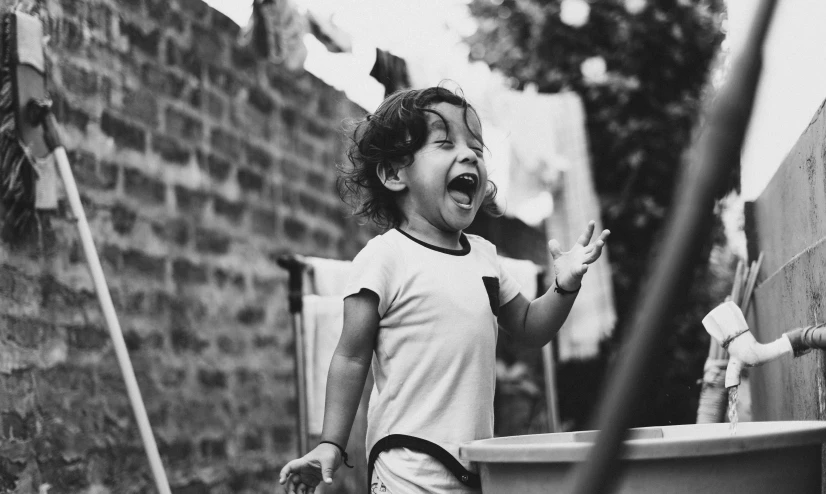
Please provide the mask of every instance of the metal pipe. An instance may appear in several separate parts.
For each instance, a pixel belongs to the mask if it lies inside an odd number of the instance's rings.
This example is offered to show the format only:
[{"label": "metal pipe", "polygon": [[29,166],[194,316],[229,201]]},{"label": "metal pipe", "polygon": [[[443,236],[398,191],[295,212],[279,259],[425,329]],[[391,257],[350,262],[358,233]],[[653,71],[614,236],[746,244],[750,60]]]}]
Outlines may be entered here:
[{"label": "metal pipe", "polygon": [[306,368],[305,348],[302,316],[303,304],[303,275],[307,265],[302,256],[290,254],[281,256],[276,263],[288,272],[288,304],[291,315],[294,336],[295,352],[294,372],[296,376],[297,400],[298,452],[301,457],[309,451],[309,437],[307,401]]},{"label": "metal pipe", "polygon": [[297,386],[297,418],[299,433],[299,455],[305,455],[309,450],[308,412],[307,406],[306,365],[306,361],[304,349],[305,344],[304,340],[302,314],[300,312],[292,314],[292,321],[295,332],[295,340],[296,352],[295,367]]},{"label": "metal pipe", "polygon": [[813,349],[826,349],[826,323],[822,323],[814,326],[810,326],[803,328],[799,328],[788,332],[783,335],[789,339],[796,358],[807,353]]},{"label": "metal pipe", "polygon": [[650,371],[656,364],[667,333],[669,319],[689,282],[693,262],[711,229],[711,216],[715,197],[731,166],[739,160],[741,147],[750,116],[762,61],[761,50],[777,0],[763,0],[758,7],[745,44],[745,50],[734,59],[729,79],[710,106],[707,124],[691,154],[691,161],[678,184],[678,195],[652,275],[644,284],[641,298],[632,321],[632,331],[620,353],[624,357],[611,374],[597,416],[597,428],[601,431],[585,462],[573,470],[573,494],[601,494],[609,492],[617,478],[619,448],[638,408]]}]

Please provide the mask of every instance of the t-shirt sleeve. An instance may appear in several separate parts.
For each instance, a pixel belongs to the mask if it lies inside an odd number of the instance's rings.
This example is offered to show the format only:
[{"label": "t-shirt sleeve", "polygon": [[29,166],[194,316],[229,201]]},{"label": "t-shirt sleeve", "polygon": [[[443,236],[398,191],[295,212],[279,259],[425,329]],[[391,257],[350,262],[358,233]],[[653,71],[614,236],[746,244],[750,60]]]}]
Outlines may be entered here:
[{"label": "t-shirt sleeve", "polygon": [[399,271],[403,268],[398,253],[394,253],[387,242],[378,237],[369,241],[365,247],[354,258],[345,290],[344,297],[356,294],[365,289],[372,291],[379,297],[378,314],[383,317],[398,292],[397,286],[400,275]]},{"label": "t-shirt sleeve", "polygon": [[521,287],[514,277],[509,274],[507,270],[503,267],[501,262],[497,258],[497,262],[499,267],[499,294],[500,306],[503,306],[512,300],[520,293]]}]

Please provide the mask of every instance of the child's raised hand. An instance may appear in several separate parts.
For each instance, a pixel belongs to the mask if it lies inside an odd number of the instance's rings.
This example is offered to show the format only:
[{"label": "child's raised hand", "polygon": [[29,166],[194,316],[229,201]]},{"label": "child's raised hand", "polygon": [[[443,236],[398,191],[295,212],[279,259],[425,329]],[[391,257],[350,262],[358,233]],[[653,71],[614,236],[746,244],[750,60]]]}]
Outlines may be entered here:
[{"label": "child's raised hand", "polygon": [[570,250],[564,253],[561,249],[559,242],[553,239],[549,242],[549,249],[553,259],[553,265],[556,277],[556,282],[562,290],[575,291],[580,287],[582,278],[587,271],[589,265],[599,258],[606,239],[611,232],[605,229],[593,243],[589,243],[594,232],[595,222],[590,220],[585,231],[578,239]]},{"label": "child's raised hand", "polygon": [[280,472],[279,483],[284,485],[284,492],[288,494],[314,494],[317,485],[323,481],[328,484],[332,483],[333,474],[342,463],[341,453],[336,446],[326,443],[322,443],[303,457],[291,461],[284,466]]}]

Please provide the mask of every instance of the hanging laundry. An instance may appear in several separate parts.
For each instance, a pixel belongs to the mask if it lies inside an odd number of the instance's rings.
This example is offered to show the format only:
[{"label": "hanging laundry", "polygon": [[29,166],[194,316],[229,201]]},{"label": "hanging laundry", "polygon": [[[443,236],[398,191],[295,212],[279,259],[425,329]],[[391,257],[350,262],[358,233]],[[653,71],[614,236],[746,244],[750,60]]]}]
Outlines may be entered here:
[{"label": "hanging laundry", "polygon": [[306,16],[311,34],[322,43],[329,52],[334,53],[347,53],[352,52],[353,41],[351,36],[333,23],[330,17],[315,13],[311,10],[307,10]]},{"label": "hanging laundry", "polygon": [[[511,147],[510,159],[501,159],[499,165],[508,167],[505,191],[506,214],[515,216],[532,225],[544,224],[549,238],[555,238],[564,246],[572,246],[590,220],[596,220],[596,232],[602,231],[599,202],[592,180],[587,144],[584,108],[576,93],[544,94],[510,91],[491,96],[489,103],[489,117],[508,137]],[[612,333],[616,320],[610,265],[608,261],[609,242],[600,260],[590,266],[572,310],[557,337],[560,361],[589,358],[597,355],[600,342]]]},{"label": "hanging laundry", "polygon": [[520,292],[529,300],[534,300],[538,296],[539,278],[541,274],[541,267],[531,261],[525,260],[520,260],[499,256],[501,267],[506,270],[510,276],[516,280],[520,287]]},{"label": "hanging laundry", "polygon": [[385,88],[385,96],[391,94],[397,90],[410,87],[410,81],[407,66],[405,60],[386,51],[376,48],[377,54],[376,61],[369,75],[381,83]]},{"label": "hanging laundry", "polygon": [[[547,224],[548,238],[557,237],[566,245],[571,245],[583,231],[589,220],[596,220],[595,232],[602,231],[600,208],[592,176],[588,151],[584,108],[580,97],[572,92],[553,95],[547,110],[552,115],[554,140],[557,145],[557,153],[565,159],[569,166],[560,174],[560,180],[555,199],[558,214],[553,214]],[[616,323],[616,316],[609,258],[610,238],[600,260],[590,266],[575,304],[560,332],[558,349],[561,360],[589,358],[597,355],[599,343],[610,335]]]},{"label": "hanging laundry", "polygon": [[314,257],[304,257],[307,267],[304,271],[304,280],[302,284],[304,288],[302,318],[304,335],[307,396],[308,429],[310,434],[320,434],[323,423],[323,418],[327,375],[332,356],[341,334],[343,323],[343,295],[352,263],[348,261]]},{"label": "hanging laundry", "polygon": [[341,334],[343,326],[343,298],[339,296],[328,296],[304,295],[303,301],[302,319],[303,323],[305,354],[305,374],[307,397],[308,430],[311,435],[319,435],[322,431],[325,402],[327,377],[333,354]]},{"label": "hanging laundry", "polygon": [[305,271],[305,277],[303,285],[305,288],[305,293],[323,296],[342,295],[349,278],[352,263],[348,261],[324,258],[312,257],[305,257],[304,259],[308,267]]},{"label": "hanging laundry", "polygon": [[252,18],[248,28],[243,36],[245,44],[251,44],[258,55],[274,63],[284,66],[290,70],[298,70],[302,68],[307,54],[306,48],[303,42],[303,37],[308,31],[307,20],[296,9],[290,0],[254,0]]}]

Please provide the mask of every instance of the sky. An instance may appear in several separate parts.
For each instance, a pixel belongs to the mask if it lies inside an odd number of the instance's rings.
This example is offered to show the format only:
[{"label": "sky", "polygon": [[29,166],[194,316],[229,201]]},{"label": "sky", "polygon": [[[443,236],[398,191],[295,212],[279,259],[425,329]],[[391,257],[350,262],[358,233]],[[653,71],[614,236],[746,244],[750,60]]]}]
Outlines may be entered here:
[{"label": "sky", "polygon": [[[474,32],[474,22],[467,11],[467,0],[291,0],[300,9],[311,9],[317,14],[327,17],[348,33],[355,33],[352,54],[330,54],[310,35],[304,38],[309,53],[304,68],[346,93],[348,97],[368,110],[373,110],[383,97],[383,88],[367,74],[373,62],[373,47],[380,47],[404,58],[420,80],[413,81],[415,86],[435,84],[447,77],[459,84],[471,100],[492,85],[503,83],[481,63],[468,63],[468,48],[460,42],[461,36]],[[822,83],[826,76],[826,35],[819,25],[826,16],[826,0],[796,0],[778,3],[764,53],[764,68],[752,117],[742,155],[742,199],[751,201],[759,195],[820,106],[826,94]],[[727,43],[733,53],[737,50],[758,2],[754,0],[727,0],[729,14]],[[239,0],[205,0],[243,26],[249,19],[252,1]],[[644,0],[625,0],[633,4],[644,4]]]},{"label": "sky", "polygon": [[[750,125],[747,133],[741,160],[741,177],[742,199],[753,200],[759,196],[823,102],[826,94],[826,34],[821,27],[826,16],[826,1],[821,0],[778,1],[764,49],[764,63]],[[727,0],[730,22],[729,33],[732,37],[732,49],[736,49],[758,2],[754,0]]]}]

